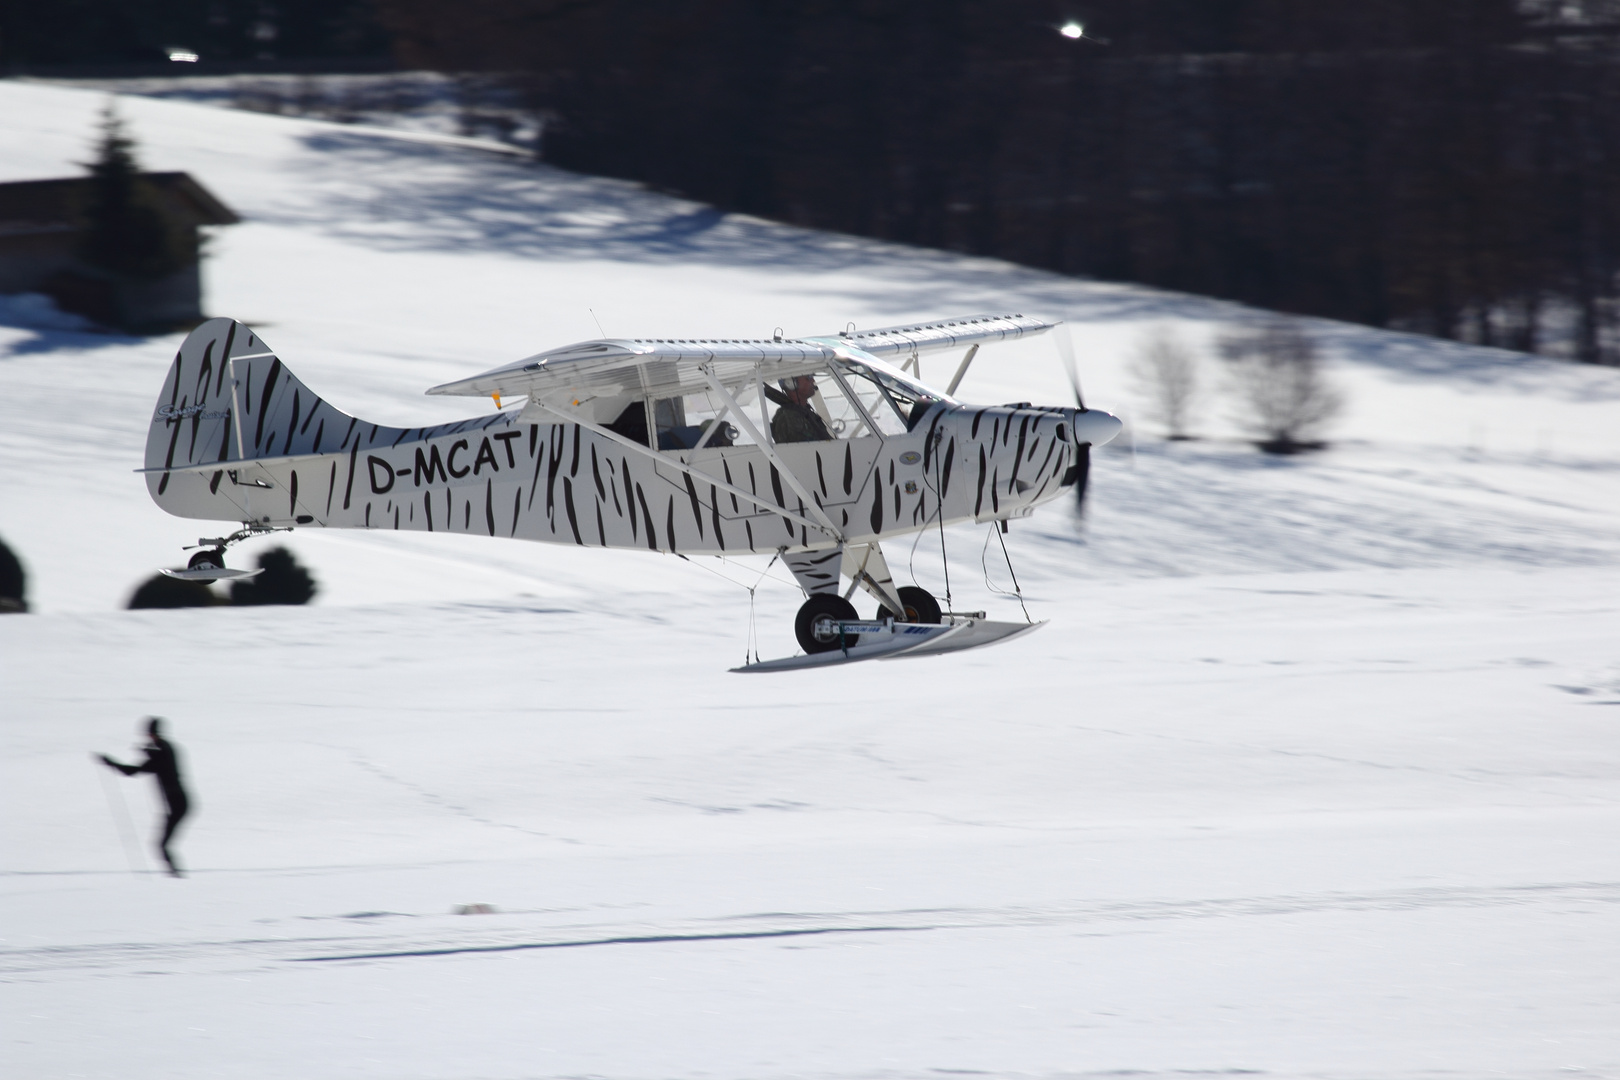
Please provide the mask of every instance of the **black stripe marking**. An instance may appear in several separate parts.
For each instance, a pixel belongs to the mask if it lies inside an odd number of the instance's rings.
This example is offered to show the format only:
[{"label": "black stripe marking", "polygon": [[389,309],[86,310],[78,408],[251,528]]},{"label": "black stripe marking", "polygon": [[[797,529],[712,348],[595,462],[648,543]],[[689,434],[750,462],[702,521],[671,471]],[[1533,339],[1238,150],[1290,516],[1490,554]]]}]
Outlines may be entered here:
[{"label": "black stripe marking", "polygon": [[227,410],[222,438],[216,461],[225,461],[229,453],[230,438],[232,433],[234,418],[230,410]]},{"label": "black stripe marking", "polygon": [[[261,403],[257,424],[254,445],[256,451],[261,447],[264,423],[270,411],[271,405],[271,396],[277,379],[281,371],[281,365],[279,358],[273,357],[269,372],[265,379],[261,393]],[[248,411],[252,412],[250,404]]]},{"label": "black stripe marking", "polygon": [[692,511],[699,535],[700,541],[704,538],[704,528],[701,516],[701,506],[691,473],[683,473],[685,487],[689,496]]},{"label": "black stripe marking", "polygon": [[639,523],[635,511],[636,507],[632,487],[632,479],[627,458],[623,460],[623,477],[625,489],[625,501],[629,512],[628,516],[632,531],[632,538],[633,542],[639,539]]},{"label": "black stripe marking", "polygon": [[985,450],[982,444],[979,448],[979,472],[974,516],[977,517],[981,514],[985,482],[987,475],[987,466]]},{"label": "black stripe marking", "polygon": [[1059,442],[1055,438],[1049,443],[1046,456],[1037,472],[1038,476],[1042,475],[1051,461],[1054,452]]},{"label": "black stripe marking", "polygon": [[486,479],[486,503],[485,510],[488,533],[492,538],[495,534],[495,519],[493,511],[492,494],[492,479]]},{"label": "black stripe marking", "polygon": [[[209,385],[212,380],[213,365],[212,360],[212,352],[215,342],[211,340],[205,345],[197,377],[194,382],[193,395],[196,401],[202,401],[209,396]],[[180,356],[177,351],[177,361]]]},{"label": "black stripe marking", "polygon": [[640,505],[644,519],[649,549],[654,551],[658,550],[654,524],[649,511],[641,484],[635,484],[636,495]]},{"label": "black stripe marking", "polygon": [[845,447],[845,460],[843,474],[843,489],[847,497],[852,493],[853,470],[852,451],[850,444],[846,442]]},{"label": "black stripe marking", "polygon": [[291,419],[288,427],[286,439],[281,453],[285,455],[290,452],[290,444],[295,434],[301,409],[301,392],[295,387]]},{"label": "black stripe marking", "polygon": [[1026,415],[1021,420],[1017,446],[1013,462],[1013,469],[1009,483],[1009,494],[1011,494],[1016,486],[1019,470],[1022,464],[1028,427],[1030,418]]},{"label": "black stripe marking", "polygon": [[215,392],[216,396],[222,392],[223,386],[223,379],[228,369],[231,350],[237,325],[233,320],[227,330],[225,341],[221,350]]},{"label": "black stripe marking", "polygon": [[[532,510],[532,505],[535,493],[538,489],[538,476],[545,457],[545,446],[541,444],[534,456],[535,462],[527,508]],[[518,491],[521,493],[521,486]]]},{"label": "black stripe marking", "polygon": [[554,444],[551,448],[551,461],[548,467],[548,476],[546,506],[546,514],[555,531],[555,484],[562,460],[561,451],[566,442],[567,431],[559,426],[553,428]]},{"label": "black stripe marking", "polygon": [[723,552],[726,548],[718,503],[718,491],[717,486],[711,484],[711,501],[710,505],[712,516],[713,527],[715,531],[718,545]]},{"label": "black stripe marking", "polygon": [[347,511],[350,507],[353,482],[356,468],[359,440],[356,439],[350,452],[350,458],[343,509]]},{"label": "black stripe marking", "polygon": [[337,463],[335,458],[331,464],[329,479],[329,488],[325,511],[326,516],[330,516],[331,505],[335,492],[335,481],[336,467]]},{"label": "black stripe marking", "polygon": [[871,527],[874,534],[880,533],[882,529],[883,515],[883,495],[879,486],[874,483],[874,499],[870,519]]}]

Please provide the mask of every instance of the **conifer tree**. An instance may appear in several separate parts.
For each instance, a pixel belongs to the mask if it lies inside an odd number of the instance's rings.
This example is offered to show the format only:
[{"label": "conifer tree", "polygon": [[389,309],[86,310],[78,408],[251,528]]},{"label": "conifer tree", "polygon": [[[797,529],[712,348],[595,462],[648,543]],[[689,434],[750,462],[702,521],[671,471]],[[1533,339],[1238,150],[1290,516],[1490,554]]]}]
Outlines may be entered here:
[{"label": "conifer tree", "polygon": [[232,604],[242,606],[275,604],[298,605],[309,603],[318,591],[318,586],[309,571],[297,562],[291,551],[284,547],[278,546],[262,552],[257,563],[263,572],[255,577],[233,581],[230,587],[230,600]]},{"label": "conifer tree", "polygon": [[27,611],[26,594],[26,574],[20,560],[4,542],[0,540],[0,613]]},{"label": "conifer tree", "polygon": [[91,176],[84,214],[87,227],[78,254],[86,264],[122,277],[151,280],[165,277],[196,261],[197,253],[185,230],[168,216],[151,185],[142,178],[135,156],[135,142],[112,103],[102,113],[96,160],[87,164]]}]

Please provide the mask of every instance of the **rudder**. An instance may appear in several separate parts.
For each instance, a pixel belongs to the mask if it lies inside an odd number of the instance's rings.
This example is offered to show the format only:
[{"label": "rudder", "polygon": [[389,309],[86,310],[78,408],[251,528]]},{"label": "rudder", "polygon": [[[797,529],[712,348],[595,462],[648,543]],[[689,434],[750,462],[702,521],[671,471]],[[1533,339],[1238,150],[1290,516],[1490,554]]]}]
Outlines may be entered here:
[{"label": "rudder", "polygon": [[[151,496],[165,511],[181,516],[220,520],[254,520],[248,501],[227,489],[236,485],[221,481],[234,467],[252,460],[328,452],[349,441],[359,420],[328,405],[287,370],[265,342],[252,329],[230,318],[214,318],[200,325],[181,343],[153,412],[145,453],[146,478]],[[218,464],[215,471],[197,471],[198,466]]]}]

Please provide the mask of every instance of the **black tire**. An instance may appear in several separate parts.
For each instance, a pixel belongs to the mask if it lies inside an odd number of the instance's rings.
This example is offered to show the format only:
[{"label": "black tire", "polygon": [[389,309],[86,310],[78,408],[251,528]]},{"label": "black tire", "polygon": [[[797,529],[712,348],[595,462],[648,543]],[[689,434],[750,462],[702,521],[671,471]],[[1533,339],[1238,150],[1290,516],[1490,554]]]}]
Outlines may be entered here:
[{"label": "black tire", "polygon": [[854,621],[859,618],[852,604],[835,594],[813,594],[801,607],[795,619],[795,633],[800,646],[808,655],[841,649],[843,643],[836,624],[840,621]]},{"label": "black tire", "polygon": [[224,554],[223,549],[209,549],[195,553],[190,559],[187,566],[187,570],[210,569],[225,569]]},{"label": "black tire", "polygon": [[[898,620],[904,622],[937,624],[941,622],[942,612],[937,599],[925,589],[915,586],[903,586],[896,591],[905,609],[904,617]],[[885,605],[880,605],[876,617],[878,621],[897,618]]]}]

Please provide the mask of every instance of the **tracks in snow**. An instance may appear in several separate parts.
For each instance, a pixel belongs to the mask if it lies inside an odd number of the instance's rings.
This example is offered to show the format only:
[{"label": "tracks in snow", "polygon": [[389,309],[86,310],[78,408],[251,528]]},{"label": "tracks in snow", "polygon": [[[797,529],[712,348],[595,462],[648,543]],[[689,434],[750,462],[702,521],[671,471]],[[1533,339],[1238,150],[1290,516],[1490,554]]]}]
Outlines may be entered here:
[{"label": "tracks in snow", "polygon": [[336,963],[380,963],[462,955],[640,945],[687,945],[816,937],[1051,927],[1103,933],[1122,924],[1216,918],[1282,916],[1336,912],[1406,912],[1438,909],[1518,906],[1565,910],[1620,904],[1620,882],[1578,882],[1488,887],[1439,887],[1236,898],[1088,901],[1045,907],[950,908],[828,912],[776,912],[682,920],[605,923],[549,924],[543,915],[512,913],[483,916],[471,927],[459,916],[396,916],[414,924],[407,931],[382,913],[349,917],[378,927],[370,933],[267,936],[230,939],[101,943],[0,950],[0,980],[15,982],[76,972],[92,977],[261,971],[290,964],[318,967]]}]

